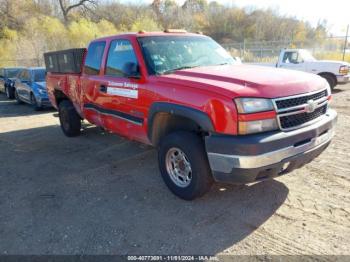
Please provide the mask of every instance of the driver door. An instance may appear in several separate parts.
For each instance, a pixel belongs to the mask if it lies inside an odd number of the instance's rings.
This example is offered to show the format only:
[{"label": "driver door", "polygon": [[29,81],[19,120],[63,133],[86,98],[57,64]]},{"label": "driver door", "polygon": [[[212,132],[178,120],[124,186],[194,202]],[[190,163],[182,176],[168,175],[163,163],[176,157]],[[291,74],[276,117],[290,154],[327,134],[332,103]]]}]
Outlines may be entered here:
[{"label": "driver door", "polygon": [[143,79],[139,70],[139,64],[132,42],[126,39],[113,39],[110,43],[106,59],[104,74],[103,79],[101,82],[99,105],[102,109],[105,109],[105,114],[103,114],[103,120],[104,126],[108,129],[133,139],[141,141],[145,140],[145,133],[143,130],[143,123],[146,112],[146,106],[144,106],[146,93]]}]

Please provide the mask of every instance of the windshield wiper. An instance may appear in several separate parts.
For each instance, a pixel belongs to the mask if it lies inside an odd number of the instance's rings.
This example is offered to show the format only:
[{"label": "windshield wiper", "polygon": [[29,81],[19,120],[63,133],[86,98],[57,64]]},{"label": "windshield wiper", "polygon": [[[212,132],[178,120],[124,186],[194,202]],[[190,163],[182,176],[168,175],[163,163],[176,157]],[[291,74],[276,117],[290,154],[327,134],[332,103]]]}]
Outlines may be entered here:
[{"label": "windshield wiper", "polygon": [[162,74],[169,74],[174,72],[175,71],[185,69],[189,69],[197,67],[199,67],[198,65],[196,66],[184,66],[176,68],[169,70],[163,72]]}]

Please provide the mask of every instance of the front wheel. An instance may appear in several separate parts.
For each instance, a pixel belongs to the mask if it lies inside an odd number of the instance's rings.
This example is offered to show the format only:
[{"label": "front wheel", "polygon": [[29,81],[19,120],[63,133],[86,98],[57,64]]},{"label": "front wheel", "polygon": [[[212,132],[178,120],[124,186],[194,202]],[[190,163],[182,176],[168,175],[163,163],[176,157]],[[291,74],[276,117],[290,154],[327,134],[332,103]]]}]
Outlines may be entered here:
[{"label": "front wheel", "polygon": [[20,98],[16,89],[15,89],[14,93],[17,104],[23,104],[23,102]]},{"label": "front wheel", "polygon": [[328,83],[332,91],[335,88],[336,84],[337,81],[335,77],[329,74],[325,74],[320,76],[323,77]]},{"label": "front wheel", "polygon": [[168,135],[162,139],[158,153],[159,168],[163,179],[168,188],[177,196],[186,200],[192,200],[201,196],[210,190],[213,180],[206,153],[204,144],[202,138],[194,133],[183,131],[178,131]]},{"label": "front wheel", "polygon": [[38,103],[33,93],[32,92],[30,98],[31,102],[32,106],[33,106],[35,111],[39,111],[43,109],[44,108],[40,105]]},{"label": "front wheel", "polygon": [[69,137],[74,137],[80,135],[81,131],[81,120],[72,103],[68,100],[65,100],[59,103],[59,117],[61,128],[64,134]]}]

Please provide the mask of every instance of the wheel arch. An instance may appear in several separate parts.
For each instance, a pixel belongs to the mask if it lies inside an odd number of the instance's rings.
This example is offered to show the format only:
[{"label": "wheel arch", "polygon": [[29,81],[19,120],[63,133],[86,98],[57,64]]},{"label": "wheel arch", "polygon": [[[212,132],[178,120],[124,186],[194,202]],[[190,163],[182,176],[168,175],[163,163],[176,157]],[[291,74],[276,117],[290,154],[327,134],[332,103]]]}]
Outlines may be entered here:
[{"label": "wheel arch", "polygon": [[337,86],[337,78],[335,74],[330,72],[321,72],[317,74],[322,77],[325,76],[329,76],[333,78],[335,86],[336,84]]},{"label": "wheel arch", "polygon": [[205,113],[199,110],[189,107],[181,105],[171,103],[163,102],[155,102],[151,107],[149,112],[148,121],[148,127],[147,134],[149,139],[154,146],[158,146],[161,138],[173,131],[177,131],[181,130],[197,132],[203,134],[207,134],[214,131],[214,127],[212,122],[209,116]]},{"label": "wheel arch", "polygon": [[60,105],[58,104],[64,100],[68,100],[70,101],[69,97],[65,94],[62,90],[54,89],[53,94],[55,98],[57,107]]}]

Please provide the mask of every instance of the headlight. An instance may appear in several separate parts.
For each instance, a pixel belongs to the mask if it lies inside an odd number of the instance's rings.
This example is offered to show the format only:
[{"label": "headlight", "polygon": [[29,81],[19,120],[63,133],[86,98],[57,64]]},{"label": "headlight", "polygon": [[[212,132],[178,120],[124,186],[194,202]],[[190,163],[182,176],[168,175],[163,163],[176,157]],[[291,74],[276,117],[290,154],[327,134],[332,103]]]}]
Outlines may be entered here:
[{"label": "headlight", "polygon": [[349,72],[349,67],[345,65],[341,65],[343,66],[340,66],[339,71],[339,73],[343,75],[347,75]]},{"label": "headlight", "polygon": [[46,89],[46,87],[41,85],[37,85],[38,92],[41,94],[43,94],[47,92]]},{"label": "headlight", "polygon": [[39,88],[38,91],[40,94],[46,94],[46,90],[41,88]]},{"label": "headlight", "polygon": [[276,118],[272,118],[274,119],[266,119],[253,121],[239,122],[239,127],[238,127],[240,136],[241,135],[244,135],[249,134],[258,133],[275,130],[278,129]]},{"label": "headlight", "polygon": [[278,129],[278,126],[276,118],[276,113],[271,99],[259,98],[238,98],[234,100],[236,104],[238,112],[238,120],[239,118],[238,127],[238,134],[243,135],[272,131]]},{"label": "headlight", "polygon": [[239,113],[243,114],[261,112],[274,110],[274,108],[271,100],[270,99],[256,98],[238,98],[234,100],[236,104]]}]

